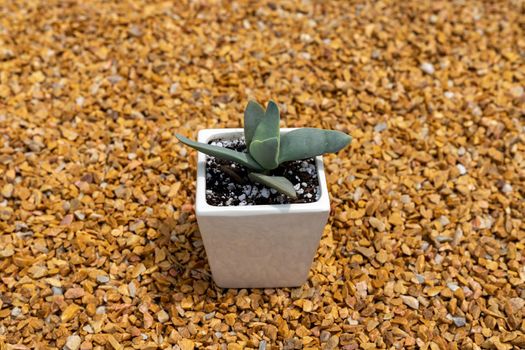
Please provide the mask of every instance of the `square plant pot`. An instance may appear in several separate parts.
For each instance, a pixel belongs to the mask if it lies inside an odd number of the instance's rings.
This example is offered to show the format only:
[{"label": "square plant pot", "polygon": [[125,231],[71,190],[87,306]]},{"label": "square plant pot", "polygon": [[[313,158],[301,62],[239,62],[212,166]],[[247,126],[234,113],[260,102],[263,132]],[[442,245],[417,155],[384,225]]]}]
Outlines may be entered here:
[{"label": "square plant pot", "polygon": [[[329,216],[330,204],[322,157],[318,156],[315,160],[318,175],[320,195],[316,202],[293,204],[239,206],[213,206],[208,204],[206,200],[206,155],[198,151],[196,198],[196,216],[210,266],[213,278],[217,285],[224,288],[258,288],[293,287],[302,285],[306,280],[325,225]],[[243,128],[233,129],[206,129],[199,132],[197,141],[205,143],[217,138],[235,139],[243,135]],[[283,133],[293,130],[285,127]]]}]

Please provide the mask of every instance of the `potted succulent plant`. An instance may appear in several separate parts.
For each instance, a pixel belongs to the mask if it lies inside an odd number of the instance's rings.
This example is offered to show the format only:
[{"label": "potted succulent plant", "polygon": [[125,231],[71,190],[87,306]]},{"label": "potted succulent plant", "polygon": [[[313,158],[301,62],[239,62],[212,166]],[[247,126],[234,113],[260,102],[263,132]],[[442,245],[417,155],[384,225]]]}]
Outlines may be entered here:
[{"label": "potted succulent plant", "polygon": [[305,282],[329,214],[330,207],[328,190],[324,173],[322,154],[336,152],[351,143],[351,137],[342,132],[311,128],[289,129],[279,129],[280,115],[277,104],[271,100],[265,109],[255,101],[249,101],[244,114],[244,129],[206,129],[199,132],[198,143],[180,135],[176,135],[180,141],[198,151],[196,201],[196,216],[214,280],[218,286],[232,288],[281,287],[299,286]]}]

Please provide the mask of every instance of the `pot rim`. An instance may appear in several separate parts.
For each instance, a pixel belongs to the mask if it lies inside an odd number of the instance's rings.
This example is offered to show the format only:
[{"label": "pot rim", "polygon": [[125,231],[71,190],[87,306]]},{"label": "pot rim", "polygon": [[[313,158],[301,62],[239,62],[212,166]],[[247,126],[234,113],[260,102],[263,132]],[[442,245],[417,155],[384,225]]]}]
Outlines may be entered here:
[{"label": "pot rim", "polygon": [[[237,216],[264,215],[280,213],[286,214],[328,211],[330,207],[329,195],[324,168],[322,155],[315,158],[318,176],[320,191],[320,196],[317,201],[310,203],[277,204],[263,205],[237,206],[213,206],[208,204],[206,200],[206,188],[205,179],[206,155],[198,151],[197,160],[196,208],[196,215],[221,216]],[[244,133],[244,128],[220,128],[218,129],[203,129],[198,132],[198,141],[206,143],[213,137],[240,136]],[[281,128],[280,130],[285,133],[297,129],[295,128]]]}]

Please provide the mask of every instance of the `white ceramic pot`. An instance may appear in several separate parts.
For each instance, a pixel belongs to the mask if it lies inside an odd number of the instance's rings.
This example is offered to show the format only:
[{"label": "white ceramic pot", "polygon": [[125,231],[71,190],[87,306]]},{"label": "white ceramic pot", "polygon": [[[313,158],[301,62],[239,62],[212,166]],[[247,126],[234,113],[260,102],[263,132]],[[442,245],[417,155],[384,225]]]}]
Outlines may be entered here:
[{"label": "white ceramic pot", "polygon": [[[206,201],[205,179],[206,175],[206,154],[198,152],[196,199],[196,216],[214,280],[218,286],[225,288],[263,288],[300,286],[305,282],[330,211],[329,197],[324,170],[322,156],[315,157],[320,187],[320,197],[318,201],[311,203],[276,205],[231,206],[223,207],[209,205]],[[199,132],[197,141],[205,143],[216,138],[236,138],[243,135],[243,129],[206,129]],[[283,133],[294,129],[281,129]]]}]

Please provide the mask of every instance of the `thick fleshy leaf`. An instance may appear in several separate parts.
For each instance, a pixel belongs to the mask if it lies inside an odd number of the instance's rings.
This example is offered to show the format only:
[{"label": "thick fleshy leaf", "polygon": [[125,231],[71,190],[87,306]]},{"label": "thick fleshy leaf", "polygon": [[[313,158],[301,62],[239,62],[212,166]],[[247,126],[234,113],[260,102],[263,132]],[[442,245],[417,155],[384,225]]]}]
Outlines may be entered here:
[{"label": "thick fleshy leaf", "polygon": [[259,123],[255,131],[253,140],[263,140],[275,137],[275,138],[279,138],[279,129],[280,115],[279,110],[277,104],[273,101],[269,101],[264,117]]},{"label": "thick fleshy leaf", "polygon": [[247,153],[235,151],[227,148],[211,145],[194,141],[176,133],[176,137],[183,143],[199,151],[208,155],[223,159],[229,160],[243,165],[251,169],[260,171],[264,169]]},{"label": "thick fleshy leaf", "polygon": [[275,102],[271,101],[268,104],[264,118],[259,122],[249,148],[249,152],[258,163],[267,169],[275,169],[279,164],[279,151],[280,137],[279,126],[280,116],[278,107]]},{"label": "thick fleshy leaf", "polygon": [[289,180],[284,177],[280,176],[270,176],[258,173],[249,173],[249,177],[251,180],[273,188],[279,192],[284,194],[292,198],[297,198],[297,194],[293,185]]},{"label": "thick fleshy leaf", "polygon": [[247,148],[249,148],[251,142],[255,133],[255,131],[261,120],[264,118],[265,112],[264,108],[261,105],[254,101],[249,101],[245,109],[244,114],[244,134]]},{"label": "thick fleshy leaf", "polygon": [[335,153],[349,144],[352,140],[351,136],[339,131],[327,130],[312,128],[303,128],[294,130],[282,135],[280,145],[279,164],[287,161],[304,159],[328,153]]},{"label": "thick fleshy leaf", "polygon": [[279,165],[278,153],[279,147],[279,143],[277,138],[271,138],[263,141],[253,140],[250,146],[250,155],[262,166],[268,170],[276,169]]}]

